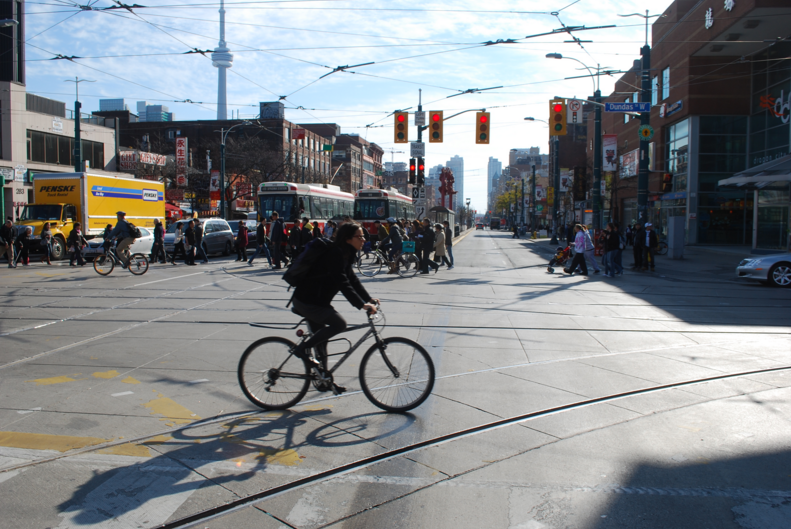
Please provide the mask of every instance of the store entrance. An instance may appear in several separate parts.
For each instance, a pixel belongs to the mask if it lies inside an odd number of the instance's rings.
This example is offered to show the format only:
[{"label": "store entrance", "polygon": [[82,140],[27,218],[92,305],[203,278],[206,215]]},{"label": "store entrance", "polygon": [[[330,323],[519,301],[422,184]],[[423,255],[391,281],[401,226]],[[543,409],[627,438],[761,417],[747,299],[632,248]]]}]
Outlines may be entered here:
[{"label": "store entrance", "polygon": [[772,206],[770,207],[759,207],[758,212],[758,224],[759,228],[757,236],[757,248],[766,249],[780,249],[784,250],[788,249],[789,241],[789,206]]}]

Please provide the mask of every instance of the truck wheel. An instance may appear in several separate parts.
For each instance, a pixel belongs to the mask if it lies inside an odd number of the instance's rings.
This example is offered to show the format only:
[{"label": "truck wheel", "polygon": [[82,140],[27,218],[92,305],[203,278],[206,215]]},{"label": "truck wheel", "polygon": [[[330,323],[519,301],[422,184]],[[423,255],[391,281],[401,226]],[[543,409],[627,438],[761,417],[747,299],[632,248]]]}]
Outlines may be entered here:
[{"label": "truck wheel", "polygon": [[52,251],[51,260],[55,261],[64,259],[66,256],[66,244],[64,240],[61,236],[57,235],[52,238]]}]

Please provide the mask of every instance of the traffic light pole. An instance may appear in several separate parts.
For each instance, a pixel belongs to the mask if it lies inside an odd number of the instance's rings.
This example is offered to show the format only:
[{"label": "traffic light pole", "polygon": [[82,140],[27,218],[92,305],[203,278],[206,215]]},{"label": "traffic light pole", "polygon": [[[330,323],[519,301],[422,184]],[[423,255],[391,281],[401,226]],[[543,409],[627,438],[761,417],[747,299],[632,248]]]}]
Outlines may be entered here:
[{"label": "traffic light pole", "polygon": [[[648,210],[647,212],[648,198],[649,164],[649,142],[640,140],[640,151],[637,200],[638,204],[638,214],[639,222],[642,224],[648,221]],[[651,102],[650,63],[650,48],[647,44],[641,49],[642,61],[641,97],[640,102]],[[650,126],[650,112],[642,112],[640,115],[641,126]]]},{"label": "traffic light pole", "polygon": [[558,244],[557,234],[559,229],[558,210],[558,206],[560,179],[559,156],[559,136],[554,136],[553,163],[553,184],[554,188],[553,195],[553,202],[551,208],[554,227],[550,244],[554,245]]},{"label": "traffic light pole", "polygon": [[535,207],[536,209],[535,198],[536,174],[536,167],[533,163],[532,167],[531,186],[531,195],[530,199],[531,213],[531,229],[536,232],[536,214]]},{"label": "traffic light pole", "polygon": [[525,209],[525,175],[522,175],[521,200],[520,204],[521,206],[521,222],[523,226],[526,222]]}]

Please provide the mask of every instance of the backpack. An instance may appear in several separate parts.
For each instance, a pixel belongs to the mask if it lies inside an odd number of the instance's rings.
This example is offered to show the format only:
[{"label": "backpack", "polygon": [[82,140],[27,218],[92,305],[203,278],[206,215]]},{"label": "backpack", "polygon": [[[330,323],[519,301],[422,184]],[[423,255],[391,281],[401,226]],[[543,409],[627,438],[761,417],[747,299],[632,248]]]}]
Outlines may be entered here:
[{"label": "backpack", "polygon": [[305,283],[305,280],[309,278],[309,273],[314,264],[320,260],[329,250],[331,245],[333,244],[331,240],[323,237],[313,239],[309,242],[288,270],[284,273],[283,278],[291,287],[298,287]]},{"label": "backpack", "polygon": [[135,239],[139,239],[143,237],[142,233],[138,227],[133,224],[129,222],[127,222],[127,224],[129,228],[130,235]]},{"label": "backpack", "polygon": [[625,237],[621,234],[619,232],[619,248],[622,250],[626,248],[626,241]]}]

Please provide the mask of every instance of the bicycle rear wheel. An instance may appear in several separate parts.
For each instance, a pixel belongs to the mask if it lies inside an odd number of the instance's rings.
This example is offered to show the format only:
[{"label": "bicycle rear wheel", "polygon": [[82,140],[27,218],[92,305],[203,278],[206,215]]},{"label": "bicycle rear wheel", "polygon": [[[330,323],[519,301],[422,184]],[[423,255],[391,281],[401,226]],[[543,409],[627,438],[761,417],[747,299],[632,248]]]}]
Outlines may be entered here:
[{"label": "bicycle rear wheel", "polygon": [[146,273],[149,267],[149,263],[147,257],[143,254],[139,253],[135,253],[130,256],[128,267],[130,272],[135,275],[142,275]]},{"label": "bicycle rear wheel", "polygon": [[398,270],[399,276],[410,278],[418,273],[420,265],[418,258],[413,253],[401,254],[397,259]]},{"label": "bicycle rear wheel", "polygon": [[658,247],[656,251],[657,255],[666,255],[668,251],[668,245],[666,242],[663,241],[659,242]]},{"label": "bicycle rear wheel", "polygon": [[267,337],[259,340],[250,345],[241,357],[238,367],[238,378],[242,391],[253,404],[265,410],[280,410],[289,408],[299,402],[307,392],[310,382],[309,366],[301,359],[291,354],[295,344],[287,339],[276,337]]},{"label": "bicycle rear wheel", "polygon": [[383,340],[383,347],[375,343],[365,354],[362,360],[359,373],[361,386],[367,398],[377,407],[390,412],[405,412],[418,406],[426,400],[433,388],[435,377],[434,364],[426,350],[414,341],[403,338],[388,338]]},{"label": "bicycle rear wheel", "polygon": [[383,263],[381,256],[376,251],[366,252],[359,251],[357,258],[357,270],[363,275],[367,277],[372,277],[379,273],[381,270]]},{"label": "bicycle rear wheel", "polygon": [[110,274],[113,270],[115,265],[114,261],[109,255],[104,254],[96,256],[93,262],[93,266],[96,272],[101,275],[106,276]]}]

